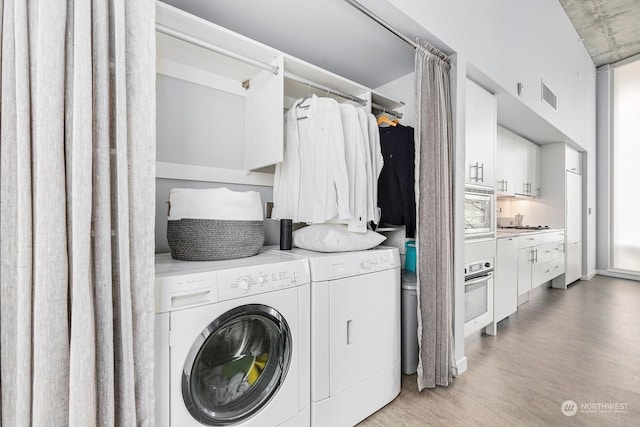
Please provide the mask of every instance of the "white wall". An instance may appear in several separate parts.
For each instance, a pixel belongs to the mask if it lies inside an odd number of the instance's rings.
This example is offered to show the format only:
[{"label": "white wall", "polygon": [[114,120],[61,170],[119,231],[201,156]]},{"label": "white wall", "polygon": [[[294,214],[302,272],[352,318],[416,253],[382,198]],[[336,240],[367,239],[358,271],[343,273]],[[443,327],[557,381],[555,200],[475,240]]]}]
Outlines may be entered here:
[{"label": "white wall", "polygon": [[611,110],[612,70],[608,65],[598,69],[597,82],[597,176],[597,208],[598,212],[597,225],[597,261],[596,265],[598,270],[609,270],[609,249],[610,227],[609,217],[610,161],[611,131]]},{"label": "white wall", "polygon": [[401,121],[401,124],[408,126],[415,127],[414,91],[415,77],[415,71],[408,74],[390,82],[380,87],[375,89],[375,91],[392,99],[394,99],[405,103],[405,112]]},{"label": "white wall", "polygon": [[[457,53],[465,56],[469,65],[475,68],[516,97],[518,81],[525,85],[524,96],[519,98],[525,105],[564,134],[569,142],[586,152],[587,162],[586,168],[587,178],[586,207],[591,209],[590,215],[585,212],[585,241],[588,246],[586,264],[588,273],[595,270],[596,228],[595,218],[596,196],[595,92],[596,76],[594,64],[558,0],[496,0],[474,1],[452,0],[447,1],[429,0],[420,1],[404,0],[387,0],[391,4],[418,23]],[[558,111],[554,112],[540,101],[541,79],[555,92],[558,98]]]}]

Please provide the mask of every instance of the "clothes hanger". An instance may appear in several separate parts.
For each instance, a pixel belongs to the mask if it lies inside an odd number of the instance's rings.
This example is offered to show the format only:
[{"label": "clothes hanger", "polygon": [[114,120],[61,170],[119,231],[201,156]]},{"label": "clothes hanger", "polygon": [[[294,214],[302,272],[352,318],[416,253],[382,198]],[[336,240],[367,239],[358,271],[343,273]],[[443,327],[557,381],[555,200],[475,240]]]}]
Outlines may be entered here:
[{"label": "clothes hanger", "polygon": [[386,111],[382,111],[384,112],[382,114],[378,116],[377,121],[378,126],[380,126],[384,124],[395,127],[398,123],[397,123],[393,121],[386,115]]}]

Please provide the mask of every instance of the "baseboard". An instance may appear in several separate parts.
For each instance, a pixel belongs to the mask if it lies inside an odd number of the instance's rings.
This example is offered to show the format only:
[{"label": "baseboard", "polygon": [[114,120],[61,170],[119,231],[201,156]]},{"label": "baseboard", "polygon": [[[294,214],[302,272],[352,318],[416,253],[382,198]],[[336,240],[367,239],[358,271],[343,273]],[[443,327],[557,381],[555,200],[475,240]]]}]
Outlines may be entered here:
[{"label": "baseboard", "polygon": [[459,376],[464,373],[467,369],[467,358],[463,356],[462,358],[457,360],[456,362],[457,366],[457,375],[455,376]]},{"label": "baseboard", "polygon": [[598,274],[600,274],[596,271],[594,271],[585,275],[581,276],[580,280],[585,281],[589,281]]},{"label": "baseboard", "polygon": [[596,274],[610,277],[619,278],[637,281],[640,281],[640,276],[639,274],[627,273],[618,271],[606,270],[596,270]]}]

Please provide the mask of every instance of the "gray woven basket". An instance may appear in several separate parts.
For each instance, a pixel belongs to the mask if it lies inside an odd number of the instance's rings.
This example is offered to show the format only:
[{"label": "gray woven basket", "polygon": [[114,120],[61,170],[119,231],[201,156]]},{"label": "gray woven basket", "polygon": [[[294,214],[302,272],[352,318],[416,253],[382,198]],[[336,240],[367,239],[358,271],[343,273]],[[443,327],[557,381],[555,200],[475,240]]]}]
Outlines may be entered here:
[{"label": "gray woven basket", "polygon": [[224,260],[240,258],[256,255],[264,243],[263,221],[214,220],[210,219],[182,219],[178,220],[168,220],[167,233],[168,243],[171,249],[171,255],[174,259],[192,261],[205,261]]}]

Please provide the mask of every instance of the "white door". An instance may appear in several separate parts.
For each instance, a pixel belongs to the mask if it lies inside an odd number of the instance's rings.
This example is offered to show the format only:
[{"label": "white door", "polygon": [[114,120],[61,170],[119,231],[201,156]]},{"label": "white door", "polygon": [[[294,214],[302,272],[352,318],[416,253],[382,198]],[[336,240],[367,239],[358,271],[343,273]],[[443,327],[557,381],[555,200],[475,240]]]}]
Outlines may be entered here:
[{"label": "white door", "polygon": [[567,203],[566,212],[566,236],[568,243],[574,243],[582,240],[582,176],[570,172],[566,172],[566,199]]},{"label": "white door", "polygon": [[335,396],[398,361],[400,350],[400,297],[399,268],[385,271],[350,277],[330,282],[330,360],[330,395]]}]

